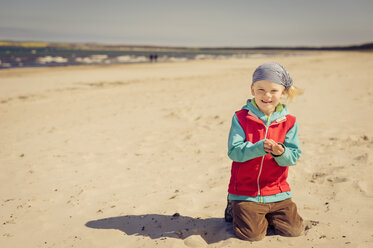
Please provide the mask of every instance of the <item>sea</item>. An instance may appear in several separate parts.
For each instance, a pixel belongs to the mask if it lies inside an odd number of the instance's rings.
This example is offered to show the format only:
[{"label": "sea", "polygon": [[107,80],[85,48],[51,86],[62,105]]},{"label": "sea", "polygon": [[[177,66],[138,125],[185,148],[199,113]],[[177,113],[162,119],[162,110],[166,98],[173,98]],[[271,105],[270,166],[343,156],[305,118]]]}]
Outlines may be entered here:
[{"label": "sea", "polygon": [[263,50],[200,50],[196,49],[180,50],[124,50],[75,50],[46,47],[40,48],[18,47],[0,47],[0,69],[31,67],[51,67],[60,66],[83,65],[102,65],[119,64],[142,63],[171,62],[180,62],[190,60],[223,59],[236,58],[241,59],[258,57],[277,56],[288,56],[299,55],[299,51]]}]

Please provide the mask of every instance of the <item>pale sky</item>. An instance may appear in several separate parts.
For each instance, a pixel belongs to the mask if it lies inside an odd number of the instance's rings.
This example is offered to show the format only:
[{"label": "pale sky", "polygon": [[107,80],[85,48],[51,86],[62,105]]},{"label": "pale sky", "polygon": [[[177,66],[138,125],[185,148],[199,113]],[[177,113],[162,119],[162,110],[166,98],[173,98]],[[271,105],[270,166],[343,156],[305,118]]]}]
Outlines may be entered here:
[{"label": "pale sky", "polygon": [[188,46],[242,46],[246,47],[259,46],[299,46],[346,45],[373,42],[373,0],[258,0],[254,1],[248,0],[142,0],[131,1],[115,0],[0,0],[0,40],[23,40],[61,42],[94,42],[111,44]]}]

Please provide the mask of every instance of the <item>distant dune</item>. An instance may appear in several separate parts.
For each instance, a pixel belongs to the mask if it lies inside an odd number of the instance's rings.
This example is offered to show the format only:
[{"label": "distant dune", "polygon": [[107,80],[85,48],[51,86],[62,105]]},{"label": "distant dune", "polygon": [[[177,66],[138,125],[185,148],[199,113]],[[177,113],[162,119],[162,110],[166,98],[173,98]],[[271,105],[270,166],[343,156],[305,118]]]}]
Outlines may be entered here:
[{"label": "distant dune", "polygon": [[267,50],[329,50],[334,51],[341,50],[345,51],[352,50],[369,50],[373,49],[373,42],[359,44],[340,46],[290,46],[286,47],[282,46],[270,46],[248,47],[189,47],[167,46],[139,45],[110,45],[95,43],[57,43],[47,42],[25,41],[0,41],[0,47],[20,47],[33,48],[31,47],[39,48],[46,47],[58,49],[66,49],[93,50],[143,50],[152,50],[150,51],[158,50],[162,51],[177,50],[177,51],[184,50],[204,51],[219,50],[236,51]]}]

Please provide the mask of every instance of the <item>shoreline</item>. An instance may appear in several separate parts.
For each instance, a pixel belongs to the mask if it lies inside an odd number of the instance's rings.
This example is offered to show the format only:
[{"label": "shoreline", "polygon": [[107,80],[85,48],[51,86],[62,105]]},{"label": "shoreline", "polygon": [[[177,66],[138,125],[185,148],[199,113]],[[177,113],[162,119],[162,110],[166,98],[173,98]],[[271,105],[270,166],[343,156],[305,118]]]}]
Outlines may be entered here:
[{"label": "shoreline", "polygon": [[[32,48],[31,47],[22,52],[15,50],[13,55],[12,50],[0,51],[0,70],[6,69],[21,68],[55,67],[89,65],[103,65],[126,64],[138,64],[164,62],[183,62],[191,60],[209,60],[232,59],[245,59],[258,57],[279,56],[289,56],[302,55],[305,52],[287,50],[263,50],[243,51],[237,50],[227,51],[213,50],[199,51],[189,50],[176,52],[172,51],[112,51],[66,50],[38,51]],[[310,52],[306,50],[305,53]]]},{"label": "shoreline", "polygon": [[[174,63],[181,63],[197,61],[211,61],[234,60],[247,60],[259,58],[254,55],[251,57],[243,57],[245,58],[233,57],[217,58],[213,59],[209,58],[205,59],[189,59],[182,61],[173,61],[143,62],[123,63],[101,64],[80,64],[56,65],[34,66],[12,67],[0,67],[0,73],[4,71],[20,70],[55,69],[61,68],[62,69],[66,68],[70,69],[79,68],[96,68],[118,66],[141,65],[161,64]],[[297,51],[287,50],[275,50],[275,52],[278,52],[279,57],[307,56],[311,56],[317,54],[330,54],[337,53],[335,54],[352,53],[352,54],[357,53],[368,54],[373,53],[373,50],[340,50],[342,51],[334,50],[330,51],[326,50],[301,50]],[[271,55],[267,55],[268,60],[278,56]],[[281,52],[295,52],[292,54],[281,54]],[[273,52],[270,50],[258,50],[265,52]],[[262,57],[265,59],[267,57]]]}]

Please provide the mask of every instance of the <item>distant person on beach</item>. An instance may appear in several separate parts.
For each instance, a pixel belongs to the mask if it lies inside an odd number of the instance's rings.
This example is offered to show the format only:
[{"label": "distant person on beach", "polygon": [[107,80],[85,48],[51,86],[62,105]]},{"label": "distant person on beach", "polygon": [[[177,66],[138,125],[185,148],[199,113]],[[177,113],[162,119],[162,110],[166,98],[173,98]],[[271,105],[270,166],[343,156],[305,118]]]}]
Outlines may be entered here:
[{"label": "distant person on beach", "polygon": [[234,114],[228,140],[228,155],[232,161],[231,176],[228,191],[228,203],[225,212],[225,221],[233,221],[234,233],[242,240],[257,241],[262,239],[266,236],[267,228],[272,229],[277,234],[285,236],[300,236],[304,228],[302,219],[298,214],[296,204],[291,200],[292,196],[289,185],[286,181],[289,167],[295,165],[301,154],[298,136],[298,125],[295,117],[289,114],[287,107],[279,101],[286,95],[290,101],[301,92],[293,86],[293,81],[289,74],[283,66],[275,62],[270,62],[259,66],[254,72],[251,87],[251,92],[254,98],[248,100],[245,106]]},{"label": "distant person on beach", "polygon": [[156,62],[157,62],[158,56],[157,54],[150,54],[149,57],[149,59],[151,63]]}]

